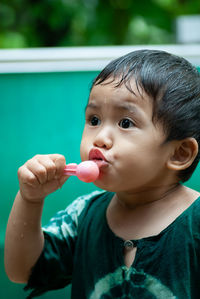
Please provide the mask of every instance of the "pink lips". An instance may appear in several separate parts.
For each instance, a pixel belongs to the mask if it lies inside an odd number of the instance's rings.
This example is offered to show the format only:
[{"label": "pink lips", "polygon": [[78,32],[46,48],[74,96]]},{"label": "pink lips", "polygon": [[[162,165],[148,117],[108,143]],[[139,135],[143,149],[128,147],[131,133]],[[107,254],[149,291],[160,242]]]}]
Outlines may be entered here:
[{"label": "pink lips", "polygon": [[93,160],[96,164],[97,162],[98,167],[101,168],[107,166],[108,166],[108,162],[101,151],[98,149],[94,148],[90,150],[89,155],[89,160]]}]

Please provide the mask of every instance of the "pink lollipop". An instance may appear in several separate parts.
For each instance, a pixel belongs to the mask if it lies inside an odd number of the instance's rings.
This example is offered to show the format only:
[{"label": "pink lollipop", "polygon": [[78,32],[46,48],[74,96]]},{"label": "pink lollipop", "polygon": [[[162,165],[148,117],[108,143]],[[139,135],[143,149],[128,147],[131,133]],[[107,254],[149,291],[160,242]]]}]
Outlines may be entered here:
[{"label": "pink lollipop", "polygon": [[99,174],[99,168],[95,162],[91,161],[85,161],[83,162],[82,162],[78,165],[74,163],[68,164],[65,166],[64,170],[64,174],[67,175],[71,176],[73,175],[77,176],[80,180],[88,183],[91,182],[93,182],[98,178]]}]

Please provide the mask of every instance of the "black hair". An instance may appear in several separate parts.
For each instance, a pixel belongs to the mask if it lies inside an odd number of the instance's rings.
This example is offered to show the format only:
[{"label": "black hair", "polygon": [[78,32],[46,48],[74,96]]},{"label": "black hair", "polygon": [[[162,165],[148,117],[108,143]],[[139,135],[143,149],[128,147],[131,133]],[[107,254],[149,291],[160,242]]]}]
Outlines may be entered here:
[{"label": "black hair", "polygon": [[[148,95],[154,100],[153,108],[153,121],[158,121],[162,123],[164,131],[166,134],[166,142],[174,140],[182,140],[188,137],[192,137],[196,139],[200,148],[200,74],[195,66],[191,65],[186,59],[171,54],[164,51],[154,50],[147,50],[145,49],[132,52],[110,62],[93,81],[92,87],[99,84],[108,84],[112,82],[116,83],[116,88],[124,84],[129,91],[134,93],[131,87],[131,80],[134,79],[139,92],[139,86]],[[197,155],[191,166],[186,169],[179,172],[180,181],[185,182],[190,178],[196,167],[200,158],[200,150]]]}]

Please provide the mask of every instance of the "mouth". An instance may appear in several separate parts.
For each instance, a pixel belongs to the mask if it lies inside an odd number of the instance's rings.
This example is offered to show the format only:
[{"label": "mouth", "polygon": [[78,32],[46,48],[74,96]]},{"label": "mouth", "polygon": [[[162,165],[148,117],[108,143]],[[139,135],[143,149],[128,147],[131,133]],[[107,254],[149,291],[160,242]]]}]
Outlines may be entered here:
[{"label": "mouth", "polygon": [[89,160],[91,160],[95,162],[96,164],[97,162],[98,167],[101,168],[107,166],[108,166],[108,162],[103,154],[99,149],[94,149],[94,148],[90,150],[89,155]]}]

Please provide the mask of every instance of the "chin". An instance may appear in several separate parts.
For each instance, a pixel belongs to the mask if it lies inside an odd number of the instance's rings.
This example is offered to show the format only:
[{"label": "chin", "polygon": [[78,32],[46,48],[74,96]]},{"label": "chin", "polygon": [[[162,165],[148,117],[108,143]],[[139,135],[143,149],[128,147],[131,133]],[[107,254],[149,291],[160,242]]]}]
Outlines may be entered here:
[{"label": "chin", "polygon": [[109,182],[103,182],[103,180],[100,180],[98,179],[94,182],[93,183],[94,185],[99,188],[106,191],[113,192],[115,193],[117,190],[116,186],[112,186],[114,185],[107,183]]}]

